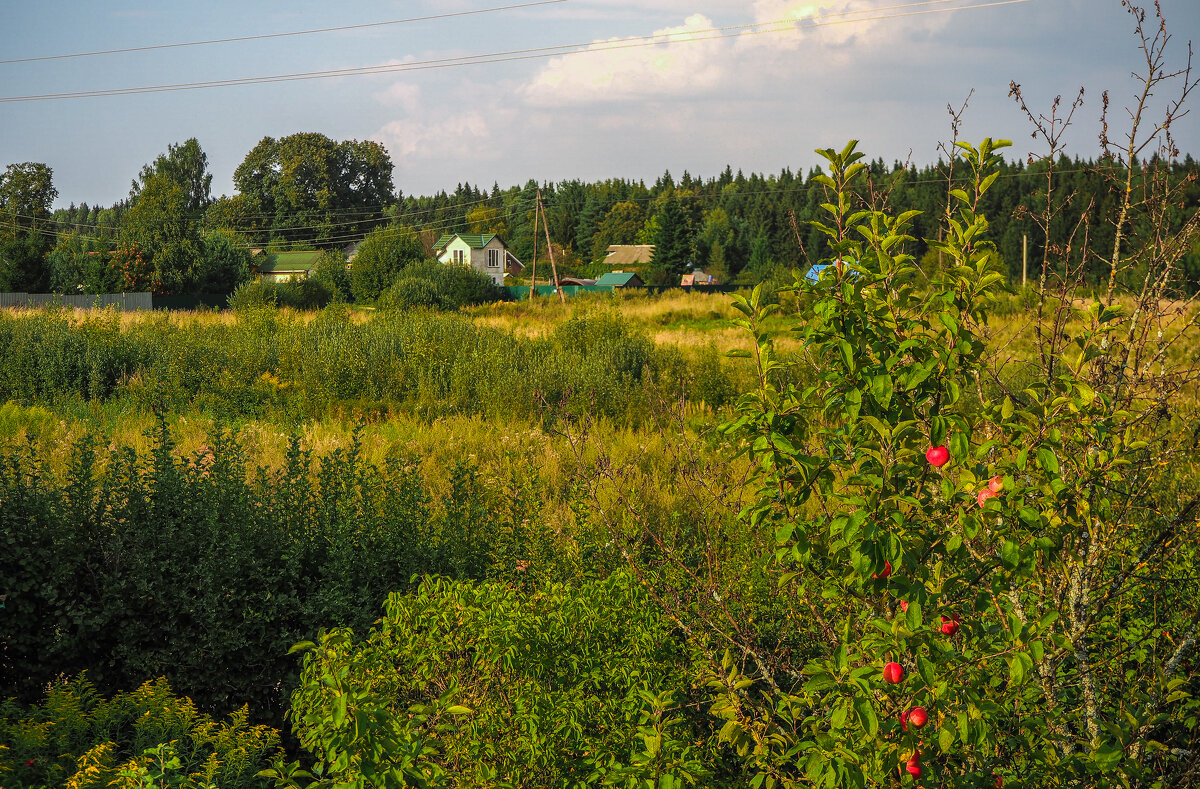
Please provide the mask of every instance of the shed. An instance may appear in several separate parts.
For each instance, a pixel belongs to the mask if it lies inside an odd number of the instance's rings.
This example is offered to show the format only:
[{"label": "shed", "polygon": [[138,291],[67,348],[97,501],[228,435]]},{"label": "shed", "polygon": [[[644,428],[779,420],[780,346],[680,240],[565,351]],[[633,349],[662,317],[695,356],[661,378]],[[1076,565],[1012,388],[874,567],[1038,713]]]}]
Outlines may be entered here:
[{"label": "shed", "polygon": [[610,272],[602,275],[595,283],[598,286],[609,286],[615,288],[644,287],[644,282],[635,272]]}]

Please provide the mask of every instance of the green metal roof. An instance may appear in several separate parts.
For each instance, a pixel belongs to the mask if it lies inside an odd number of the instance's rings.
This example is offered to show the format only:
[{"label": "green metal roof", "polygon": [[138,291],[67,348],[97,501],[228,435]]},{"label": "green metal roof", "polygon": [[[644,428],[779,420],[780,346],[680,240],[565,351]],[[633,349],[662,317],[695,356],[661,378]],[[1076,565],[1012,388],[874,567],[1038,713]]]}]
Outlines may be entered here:
[{"label": "green metal roof", "polygon": [[460,239],[470,247],[476,249],[480,249],[486,247],[493,239],[497,237],[496,234],[448,234],[440,237],[433,247],[433,251],[439,251],[445,248],[456,237]]},{"label": "green metal roof", "polygon": [[254,262],[260,273],[273,273],[285,271],[309,271],[322,255],[323,251],[291,251],[268,253],[256,257]]},{"label": "green metal roof", "polygon": [[640,279],[636,272],[610,272],[604,274],[594,283],[599,286],[611,286],[620,287],[629,286],[633,279],[637,278],[640,284]]}]

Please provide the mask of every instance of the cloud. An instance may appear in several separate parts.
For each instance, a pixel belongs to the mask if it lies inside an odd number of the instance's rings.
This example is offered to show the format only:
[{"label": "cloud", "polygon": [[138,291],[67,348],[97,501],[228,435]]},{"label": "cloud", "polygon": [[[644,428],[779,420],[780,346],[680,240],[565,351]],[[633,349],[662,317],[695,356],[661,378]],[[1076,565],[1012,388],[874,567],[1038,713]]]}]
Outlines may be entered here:
[{"label": "cloud", "polygon": [[418,85],[406,82],[396,82],[384,89],[372,94],[372,98],[385,107],[398,109],[409,115],[417,114],[421,107],[421,91]]},{"label": "cloud", "polygon": [[509,111],[502,110],[485,112],[456,110],[452,105],[449,110],[439,114],[435,120],[400,119],[389,122],[372,135],[371,139],[384,145],[398,166],[424,161],[436,161],[461,158],[476,160],[487,157],[494,129],[510,122]]},{"label": "cloud", "polygon": [[654,45],[626,47],[616,38],[595,42],[582,52],[551,60],[522,91],[526,101],[533,106],[556,106],[631,99],[663,98],[704,92],[718,85],[723,77],[728,44],[720,39],[706,40],[704,32],[714,26],[712,21],[701,14],[691,14],[682,25],[655,30],[650,39]]}]

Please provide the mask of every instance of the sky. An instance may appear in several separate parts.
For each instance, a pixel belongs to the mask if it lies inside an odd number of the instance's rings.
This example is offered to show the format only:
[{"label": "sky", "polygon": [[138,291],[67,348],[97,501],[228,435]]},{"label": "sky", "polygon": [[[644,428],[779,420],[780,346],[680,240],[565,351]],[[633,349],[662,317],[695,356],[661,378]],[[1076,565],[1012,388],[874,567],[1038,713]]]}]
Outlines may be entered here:
[{"label": "sky", "polygon": [[[1082,87],[1085,95],[1064,138],[1070,155],[1097,157],[1103,91],[1111,94],[1110,137],[1125,133],[1138,87],[1132,73],[1146,70],[1132,18],[1118,0],[646,0],[341,0],[216,0],[190,4],[144,0],[3,0],[0,9],[0,165],[32,161],[52,167],[59,205],[109,205],[125,197],[140,168],[172,145],[195,137],[208,156],[214,195],[235,194],[232,173],[261,138],[316,131],[335,139],[376,140],[391,153],[396,187],[411,196],[454,190],[459,183],[506,188],[529,181],[632,179],[652,183],[665,171],[709,179],[728,166],[749,173],[805,172],[819,161],[813,151],[857,140],[870,159],[935,163],[952,134],[950,108],[962,109],[959,139],[1013,139],[1010,159],[1043,154],[1047,149],[1008,92],[1018,82],[1033,113],[1049,115],[1056,95],[1068,105]],[[1167,63],[1172,69],[1186,65],[1188,40],[1200,37],[1200,0],[1160,0],[1168,30]],[[118,95],[32,100],[18,98],[379,67],[367,74]],[[1172,126],[1181,151],[1200,156],[1200,108]],[[1182,87],[1179,79],[1162,86],[1152,102],[1152,121]],[[111,50],[136,50],[78,57],[56,57]],[[346,29],[297,35],[278,35],[336,27]],[[236,37],[238,41],[166,46]]]}]

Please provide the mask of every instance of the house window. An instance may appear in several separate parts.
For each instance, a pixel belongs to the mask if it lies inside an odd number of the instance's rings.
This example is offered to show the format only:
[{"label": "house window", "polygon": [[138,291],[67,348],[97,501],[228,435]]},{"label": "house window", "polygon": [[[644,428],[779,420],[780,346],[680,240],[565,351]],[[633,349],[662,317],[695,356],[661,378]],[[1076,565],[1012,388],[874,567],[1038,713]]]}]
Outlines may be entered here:
[{"label": "house window", "polygon": [[489,268],[499,268],[501,264],[501,250],[495,249],[488,249],[487,266]]},{"label": "house window", "polygon": [[453,263],[460,265],[465,265],[465,255],[464,250],[458,249],[453,250]]}]

